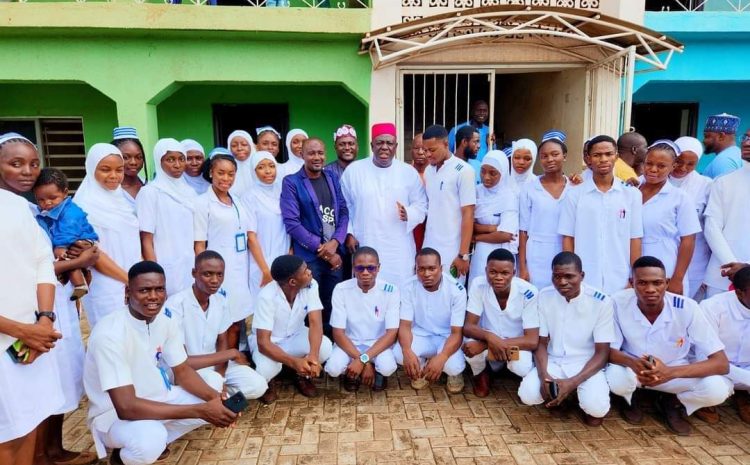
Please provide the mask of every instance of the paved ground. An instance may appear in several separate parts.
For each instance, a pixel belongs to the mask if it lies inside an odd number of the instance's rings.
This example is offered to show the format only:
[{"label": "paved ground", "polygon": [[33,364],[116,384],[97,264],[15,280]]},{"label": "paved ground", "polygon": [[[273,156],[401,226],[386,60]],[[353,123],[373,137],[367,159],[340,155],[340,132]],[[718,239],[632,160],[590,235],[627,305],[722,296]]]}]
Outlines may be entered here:
[{"label": "paved ground", "polygon": [[[635,427],[623,422],[616,411],[610,412],[602,427],[590,428],[584,425],[573,410],[566,419],[553,418],[544,409],[522,406],[515,393],[519,382],[509,376],[495,380],[491,396],[484,399],[473,397],[469,382],[461,395],[447,395],[443,383],[419,392],[411,389],[400,371],[398,376],[392,376],[389,389],[381,393],[372,393],[363,388],[356,395],[341,391],[337,380],[327,379],[319,381],[320,398],[307,399],[295,393],[291,385],[284,385],[275,405],[264,407],[253,401],[235,429],[201,428],[173,444],[171,456],[164,463],[185,465],[348,464],[578,464],[677,465],[692,464],[750,464],[750,427],[739,420],[733,407],[728,404],[720,409],[723,422],[712,426],[693,418],[694,434],[688,437],[673,436],[650,414],[643,425]],[[65,444],[76,450],[92,449],[92,439],[86,427],[84,410],[80,409],[70,415],[66,422]]]}]

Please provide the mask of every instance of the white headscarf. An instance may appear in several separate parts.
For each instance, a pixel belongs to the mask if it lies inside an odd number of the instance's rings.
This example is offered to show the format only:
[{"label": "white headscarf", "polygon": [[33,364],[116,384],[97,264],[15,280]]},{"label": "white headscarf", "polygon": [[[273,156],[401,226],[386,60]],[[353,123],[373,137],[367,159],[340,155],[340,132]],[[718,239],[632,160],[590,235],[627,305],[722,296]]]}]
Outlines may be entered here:
[{"label": "white headscarf", "polygon": [[[697,138],[685,136],[686,137],[681,137],[674,141],[675,144],[679,149],[678,157],[682,152],[689,151],[695,153],[698,157],[699,161],[704,153],[704,146]],[[695,170],[694,170],[683,178],[674,178],[671,174],[669,178],[670,183],[678,187],[684,187],[682,184],[689,183],[697,176],[702,176]]]},{"label": "white headscarf", "polygon": [[[287,148],[288,158],[289,160],[296,159],[302,161],[301,157],[295,155],[292,150],[291,143],[293,138],[298,135],[302,135],[306,138],[310,138],[309,137],[305,130],[299,129],[292,129],[287,133],[286,137],[286,141],[285,143]],[[304,162],[300,163],[303,164]]]},{"label": "white headscarf", "polygon": [[482,161],[482,165],[488,165],[498,170],[501,174],[500,181],[493,187],[487,188],[481,183],[477,185],[477,201],[475,211],[475,219],[488,218],[497,213],[508,209],[514,205],[516,196],[513,187],[514,181],[509,174],[509,163],[508,158],[505,153],[499,150],[494,150],[487,152]]},{"label": "white headscarf", "polygon": [[119,149],[113,145],[104,143],[96,143],[89,149],[85,163],[86,174],[74,197],[74,202],[87,213],[89,222],[94,226],[112,229],[120,229],[137,228],[139,224],[133,207],[129,201],[125,198],[123,189],[119,186],[114,190],[109,190],[100,185],[95,178],[95,172],[98,165],[103,159],[114,154],[122,159],[122,155]]},{"label": "white headscarf", "polygon": [[182,144],[174,138],[165,138],[159,140],[155,146],[153,153],[156,175],[152,185],[159,190],[166,194],[179,203],[192,211],[194,201],[197,195],[195,191],[188,185],[183,176],[176,178],[169,176],[163,169],[161,165],[162,158],[169,152],[178,152],[184,155],[184,149]]},{"label": "white headscarf", "polygon": [[[534,141],[527,139],[521,139],[512,142],[512,155],[519,149],[526,149],[530,151],[532,159],[528,169],[523,174],[518,174],[515,169],[511,169],[511,176],[520,187],[522,185],[533,177],[533,168],[537,155],[537,146]],[[511,154],[511,164],[513,157]]]},{"label": "white headscarf", "polygon": [[[203,177],[201,173],[195,177],[188,175],[187,171],[183,173],[183,178],[192,189],[198,194],[204,193],[210,185]],[[205,160],[206,156],[206,153],[202,145],[193,139],[185,139],[180,142],[183,147],[184,152],[187,157],[187,151],[198,151],[203,154]]]},{"label": "white headscarf", "polygon": [[256,150],[255,145],[251,136],[247,131],[241,130],[235,130],[228,136],[227,143],[227,149],[231,152],[231,141],[237,137],[243,138],[248,142],[250,150],[250,157],[243,161],[240,160],[235,157],[235,161],[237,162],[237,171],[232,191],[241,195],[253,186],[253,169],[250,163],[250,159],[252,155]]},{"label": "white headscarf", "polygon": [[[279,170],[279,166],[274,157],[268,151],[258,151],[253,154],[249,160],[252,166],[253,186],[246,192],[245,196],[254,198],[250,204],[256,205],[260,208],[281,215],[280,202],[280,198],[282,186]],[[264,160],[271,160],[276,165],[277,171],[275,181],[271,184],[266,184],[258,178],[255,169]]]}]

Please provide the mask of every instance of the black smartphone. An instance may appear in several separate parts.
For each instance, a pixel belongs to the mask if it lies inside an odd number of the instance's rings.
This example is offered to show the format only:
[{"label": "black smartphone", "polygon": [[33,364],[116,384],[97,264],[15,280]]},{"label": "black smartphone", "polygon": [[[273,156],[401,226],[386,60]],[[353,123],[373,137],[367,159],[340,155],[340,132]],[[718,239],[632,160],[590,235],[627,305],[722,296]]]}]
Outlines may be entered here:
[{"label": "black smartphone", "polygon": [[30,352],[24,343],[20,340],[16,340],[12,345],[8,347],[6,351],[14,363],[22,363],[27,361],[30,356]]},{"label": "black smartphone", "polygon": [[559,393],[558,386],[554,381],[549,381],[548,384],[548,389],[550,393],[552,399],[556,399],[557,398]]},{"label": "black smartphone", "polygon": [[653,356],[652,355],[648,355],[647,357],[647,361],[652,367],[653,369],[655,366],[655,360]]},{"label": "black smartphone", "polygon": [[223,401],[223,405],[227,408],[235,413],[239,414],[248,407],[248,401],[242,392],[238,392]]}]

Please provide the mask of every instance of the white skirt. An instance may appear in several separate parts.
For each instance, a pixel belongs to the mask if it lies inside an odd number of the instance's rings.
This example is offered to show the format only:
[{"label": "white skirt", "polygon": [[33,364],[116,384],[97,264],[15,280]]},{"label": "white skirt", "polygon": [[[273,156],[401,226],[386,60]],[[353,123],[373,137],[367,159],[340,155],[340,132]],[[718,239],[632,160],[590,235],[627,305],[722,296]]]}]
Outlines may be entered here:
[{"label": "white skirt", "polygon": [[36,428],[43,420],[59,411],[64,401],[61,388],[59,371],[55,363],[55,358],[49,353],[42,355],[30,365],[15,364],[7,353],[3,352],[0,355],[0,444],[25,436]]},{"label": "white skirt", "polygon": [[60,373],[60,379],[64,401],[62,408],[54,414],[63,414],[77,409],[84,391],[82,378],[83,376],[84,348],[80,328],[80,323],[78,313],[74,302],[69,301],[73,286],[69,284],[64,286],[57,282],[55,298],[55,311],[57,316],[55,327],[64,336],[56,344],[55,348],[50,353],[54,358]]}]

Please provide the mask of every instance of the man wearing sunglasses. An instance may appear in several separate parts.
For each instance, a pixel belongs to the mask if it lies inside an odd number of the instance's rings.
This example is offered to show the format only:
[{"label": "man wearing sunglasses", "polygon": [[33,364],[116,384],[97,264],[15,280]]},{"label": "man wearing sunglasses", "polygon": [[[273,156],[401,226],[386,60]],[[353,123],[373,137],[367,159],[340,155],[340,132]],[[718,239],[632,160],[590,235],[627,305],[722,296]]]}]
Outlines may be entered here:
[{"label": "man wearing sunglasses", "polygon": [[357,391],[361,382],[372,387],[373,391],[383,391],[387,386],[387,377],[394,373],[397,367],[392,348],[396,340],[399,323],[400,293],[393,284],[377,279],[380,266],[378,254],[373,248],[365,246],[358,248],[353,257],[353,269],[355,277],[337,285],[333,293],[331,323],[335,345],[325,369],[329,376],[334,377],[343,376],[342,383],[346,391]]}]

